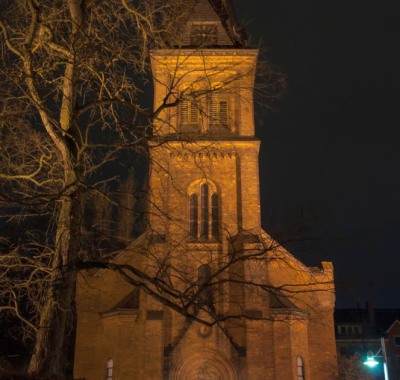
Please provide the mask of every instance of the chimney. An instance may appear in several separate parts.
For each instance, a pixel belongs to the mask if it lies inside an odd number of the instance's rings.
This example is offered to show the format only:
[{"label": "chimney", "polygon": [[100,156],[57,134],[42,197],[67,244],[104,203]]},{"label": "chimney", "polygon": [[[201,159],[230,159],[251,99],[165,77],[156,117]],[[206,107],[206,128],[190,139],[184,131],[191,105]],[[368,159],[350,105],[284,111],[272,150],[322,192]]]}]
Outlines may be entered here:
[{"label": "chimney", "polygon": [[366,304],[367,314],[368,312],[368,320],[370,325],[375,325],[375,315],[374,308],[372,300],[368,300]]}]

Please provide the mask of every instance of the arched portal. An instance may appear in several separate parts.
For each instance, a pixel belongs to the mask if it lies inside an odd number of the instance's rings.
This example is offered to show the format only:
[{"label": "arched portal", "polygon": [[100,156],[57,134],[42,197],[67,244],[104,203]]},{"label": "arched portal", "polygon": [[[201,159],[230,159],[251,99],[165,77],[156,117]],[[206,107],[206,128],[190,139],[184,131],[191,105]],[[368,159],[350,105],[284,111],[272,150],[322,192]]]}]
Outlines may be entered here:
[{"label": "arched portal", "polygon": [[238,380],[238,376],[235,368],[229,359],[228,359],[220,353],[214,350],[202,348],[204,349],[198,349],[188,352],[178,361],[173,370],[170,377],[170,380]]}]

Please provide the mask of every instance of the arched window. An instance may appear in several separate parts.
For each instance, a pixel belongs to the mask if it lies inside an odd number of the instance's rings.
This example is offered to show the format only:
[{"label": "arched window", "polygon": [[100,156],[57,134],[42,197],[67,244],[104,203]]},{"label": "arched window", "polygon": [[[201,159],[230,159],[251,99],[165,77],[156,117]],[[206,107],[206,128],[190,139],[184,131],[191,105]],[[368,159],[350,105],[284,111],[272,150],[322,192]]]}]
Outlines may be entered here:
[{"label": "arched window", "polygon": [[209,234],[208,235],[209,229],[209,188],[208,184],[204,183],[201,186],[201,210],[200,208],[201,213],[200,234],[200,238],[207,239]]},{"label": "arched window", "polygon": [[189,196],[189,229],[190,237],[193,239],[197,239],[198,233],[198,195],[194,193]]},{"label": "arched window", "polygon": [[219,198],[218,196],[215,192],[211,197],[211,233],[212,237],[217,238],[219,237]]},{"label": "arched window", "polygon": [[113,378],[113,359],[109,358],[111,359],[108,359],[106,369],[106,375],[105,379],[108,380],[112,380]]},{"label": "arched window", "polygon": [[296,360],[297,370],[297,379],[300,380],[305,380],[304,371],[304,365],[303,360],[299,355]]},{"label": "arched window", "polygon": [[[199,303],[202,305],[206,305],[210,307],[212,307],[213,299],[212,294],[212,290],[211,286],[207,286],[211,278],[211,269],[209,265],[203,264],[198,267],[198,284],[200,292],[199,295]],[[200,288],[204,287],[204,289]]]},{"label": "arched window", "polygon": [[188,217],[189,221],[189,235],[192,240],[218,240],[220,233],[220,203],[218,194],[215,187],[207,182],[199,182],[191,185],[189,189],[189,213]]}]

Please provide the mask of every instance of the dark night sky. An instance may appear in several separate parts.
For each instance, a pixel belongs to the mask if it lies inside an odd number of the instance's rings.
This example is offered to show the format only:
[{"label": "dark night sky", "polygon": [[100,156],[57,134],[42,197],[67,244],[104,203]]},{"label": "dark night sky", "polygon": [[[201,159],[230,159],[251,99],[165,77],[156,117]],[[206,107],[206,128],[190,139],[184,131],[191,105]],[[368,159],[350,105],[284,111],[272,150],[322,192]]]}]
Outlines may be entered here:
[{"label": "dark night sky", "polygon": [[273,112],[259,109],[256,116],[257,134],[261,139],[260,170],[263,227],[268,231],[284,230],[290,223],[303,226],[298,237],[313,239],[291,243],[291,251],[306,264],[315,265],[322,260],[332,260],[335,267],[338,307],[362,306],[367,299],[372,299],[377,307],[400,307],[399,275],[400,269],[400,181],[398,166],[400,162],[400,133],[399,124],[400,78],[399,17],[393,0],[384,3],[368,0],[235,0],[235,8],[240,19],[245,22],[253,45],[261,41],[269,60],[283,69],[288,77],[288,92],[275,106]]}]

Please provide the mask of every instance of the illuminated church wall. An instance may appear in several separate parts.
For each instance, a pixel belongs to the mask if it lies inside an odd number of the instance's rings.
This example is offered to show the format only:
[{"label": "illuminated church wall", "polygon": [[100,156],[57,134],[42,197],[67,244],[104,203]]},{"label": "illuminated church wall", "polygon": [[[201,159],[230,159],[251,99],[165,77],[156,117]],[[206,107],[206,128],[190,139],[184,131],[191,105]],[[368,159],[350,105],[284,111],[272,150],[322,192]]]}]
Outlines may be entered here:
[{"label": "illuminated church wall", "polygon": [[[125,282],[112,271],[81,272],[77,293],[78,322],[74,377],[97,380],[108,375],[107,379],[192,380],[202,379],[273,380],[336,379],[336,353],[333,324],[334,293],[332,264],[324,262],[320,268],[307,268],[261,229],[258,157],[260,142],[255,135],[253,93],[258,51],[238,44],[220,22],[209,2],[202,0],[197,2],[183,31],[182,47],[152,51],[151,62],[154,80],[154,110],[166,100],[170,102],[177,100],[176,105],[160,112],[154,122],[155,137],[150,143],[150,166],[148,204],[149,226],[147,231],[117,256],[117,262],[130,264],[152,277],[160,276],[160,263],[167,263],[164,276],[171,282],[171,288],[183,291],[200,286],[218,272],[218,285],[198,295],[192,318],[186,317]],[[262,260],[231,260],[236,254],[243,257],[260,256]],[[195,320],[212,321],[212,315],[221,320],[210,326]],[[284,292],[288,285],[293,292]]]}]

